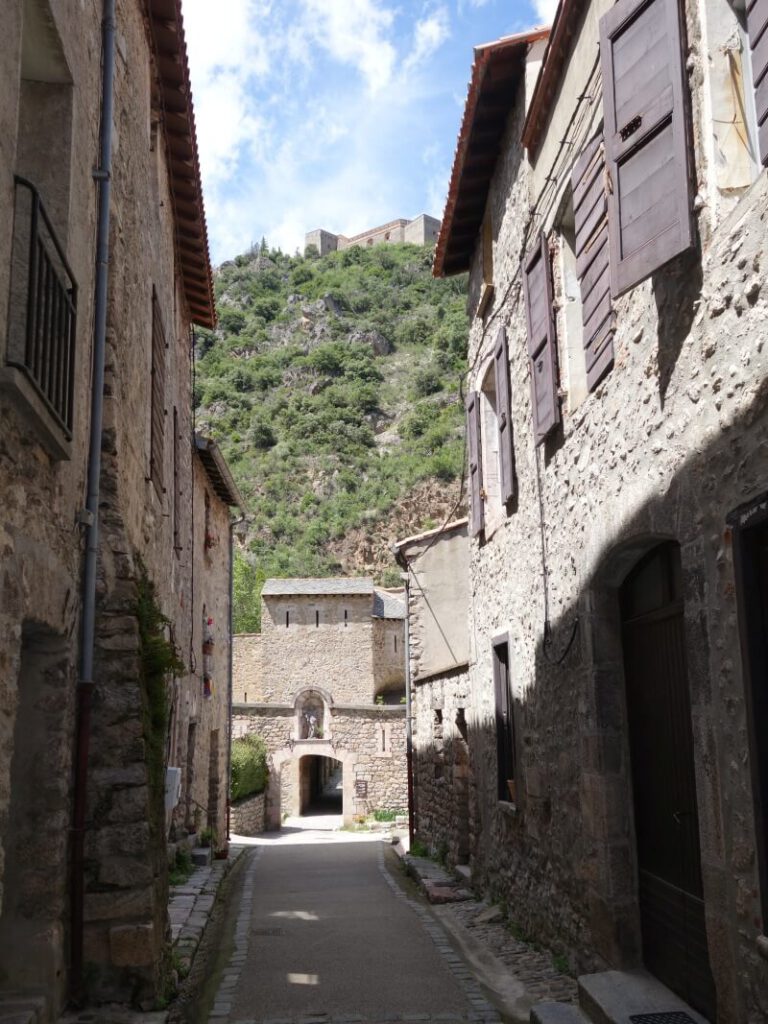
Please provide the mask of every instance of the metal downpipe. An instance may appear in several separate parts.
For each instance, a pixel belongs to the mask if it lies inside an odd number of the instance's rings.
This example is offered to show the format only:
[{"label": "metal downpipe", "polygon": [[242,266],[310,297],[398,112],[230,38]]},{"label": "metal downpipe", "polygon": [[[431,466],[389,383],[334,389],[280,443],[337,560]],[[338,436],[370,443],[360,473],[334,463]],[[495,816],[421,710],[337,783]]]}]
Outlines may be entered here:
[{"label": "metal downpipe", "polygon": [[416,812],[413,773],[413,740],[412,717],[412,688],[410,658],[410,573],[407,561],[405,561],[406,571],[403,575],[405,587],[405,672],[406,694],[406,750],[407,772],[408,811],[409,827],[409,848],[413,844],[416,830],[415,823]]},{"label": "metal downpipe", "polygon": [[234,531],[236,527],[245,521],[245,513],[238,518],[231,521],[229,528],[229,618],[228,627],[229,631],[228,704],[227,768],[225,777],[226,787],[227,831],[227,844],[230,839],[231,811],[231,768],[232,734],[233,690],[233,616],[234,594]]},{"label": "metal downpipe", "polygon": [[96,609],[96,590],[99,544],[99,510],[109,262],[109,216],[110,212],[115,50],[115,0],[103,0],[102,39],[102,82],[99,163],[92,175],[99,189],[96,250],[90,429],[86,503],[87,531],[83,578],[81,648],[76,710],[75,766],[71,855],[71,939],[69,991],[71,1000],[78,1003],[83,997],[84,883],[84,855],[87,803],[87,785],[93,680]]}]

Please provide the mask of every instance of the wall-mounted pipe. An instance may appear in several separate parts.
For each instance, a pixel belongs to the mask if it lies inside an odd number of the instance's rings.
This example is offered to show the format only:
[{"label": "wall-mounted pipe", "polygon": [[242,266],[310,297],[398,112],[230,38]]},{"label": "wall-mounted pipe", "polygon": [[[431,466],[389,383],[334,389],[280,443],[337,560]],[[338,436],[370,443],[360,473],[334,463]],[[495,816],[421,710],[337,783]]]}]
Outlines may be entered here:
[{"label": "wall-mounted pipe", "polygon": [[226,788],[227,830],[227,843],[230,839],[231,811],[231,763],[232,741],[233,693],[233,617],[234,595],[234,531],[236,527],[245,521],[246,517],[243,513],[240,517],[230,522],[229,531],[229,606],[228,625],[229,629],[228,702],[227,765],[225,780]]},{"label": "wall-mounted pipe", "polygon": [[87,479],[87,534],[83,572],[81,650],[77,688],[72,840],[71,851],[71,936],[69,989],[71,1001],[77,1003],[83,1000],[84,867],[88,772],[96,617],[96,588],[99,546],[99,513],[109,262],[109,216],[110,212],[115,53],[115,0],[103,0],[101,114],[99,161],[92,175],[98,186],[98,213],[96,246],[90,428]]}]

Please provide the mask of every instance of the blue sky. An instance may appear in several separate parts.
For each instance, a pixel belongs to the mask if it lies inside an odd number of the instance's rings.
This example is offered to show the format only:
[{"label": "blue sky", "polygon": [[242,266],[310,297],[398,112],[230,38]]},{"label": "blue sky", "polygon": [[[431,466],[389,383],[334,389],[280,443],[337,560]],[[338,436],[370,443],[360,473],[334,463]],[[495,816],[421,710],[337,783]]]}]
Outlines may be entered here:
[{"label": "blue sky", "polygon": [[289,253],[302,246],[305,231],[318,227],[349,235],[397,217],[412,217],[424,212],[441,216],[471,66],[473,46],[551,20],[553,0],[260,0],[184,0],[183,7],[190,61],[212,259],[216,264],[241,252],[263,236]]}]

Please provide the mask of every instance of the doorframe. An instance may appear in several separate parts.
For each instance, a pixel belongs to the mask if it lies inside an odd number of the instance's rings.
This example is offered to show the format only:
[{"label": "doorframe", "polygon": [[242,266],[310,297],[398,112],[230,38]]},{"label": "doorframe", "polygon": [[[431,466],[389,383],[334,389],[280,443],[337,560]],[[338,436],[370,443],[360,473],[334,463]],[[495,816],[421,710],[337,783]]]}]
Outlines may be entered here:
[{"label": "doorframe", "polygon": [[768,675],[768,651],[765,643],[760,644],[757,634],[759,630],[755,621],[754,607],[749,605],[749,597],[756,585],[754,567],[749,556],[752,530],[768,524],[768,491],[756,498],[738,507],[726,517],[726,523],[731,529],[737,609],[737,619],[742,661],[754,820],[756,857],[763,935],[768,929],[768,741],[762,739],[756,724],[760,714],[768,709],[768,693],[759,697],[760,674]]}]

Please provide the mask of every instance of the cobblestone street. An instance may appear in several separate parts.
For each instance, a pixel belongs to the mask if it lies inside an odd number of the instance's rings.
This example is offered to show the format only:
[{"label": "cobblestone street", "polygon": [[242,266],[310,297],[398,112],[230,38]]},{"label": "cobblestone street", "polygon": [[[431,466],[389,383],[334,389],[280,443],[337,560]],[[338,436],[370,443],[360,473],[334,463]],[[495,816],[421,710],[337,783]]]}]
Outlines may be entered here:
[{"label": "cobblestone street", "polygon": [[329,830],[325,823],[334,819],[314,819],[312,829],[286,828],[273,837],[258,839],[247,855],[245,882],[229,956],[209,1019],[211,1023],[304,1024],[400,1021],[472,1021],[495,1024],[500,1018],[429,908],[400,884],[405,879],[393,850],[378,837]]}]

